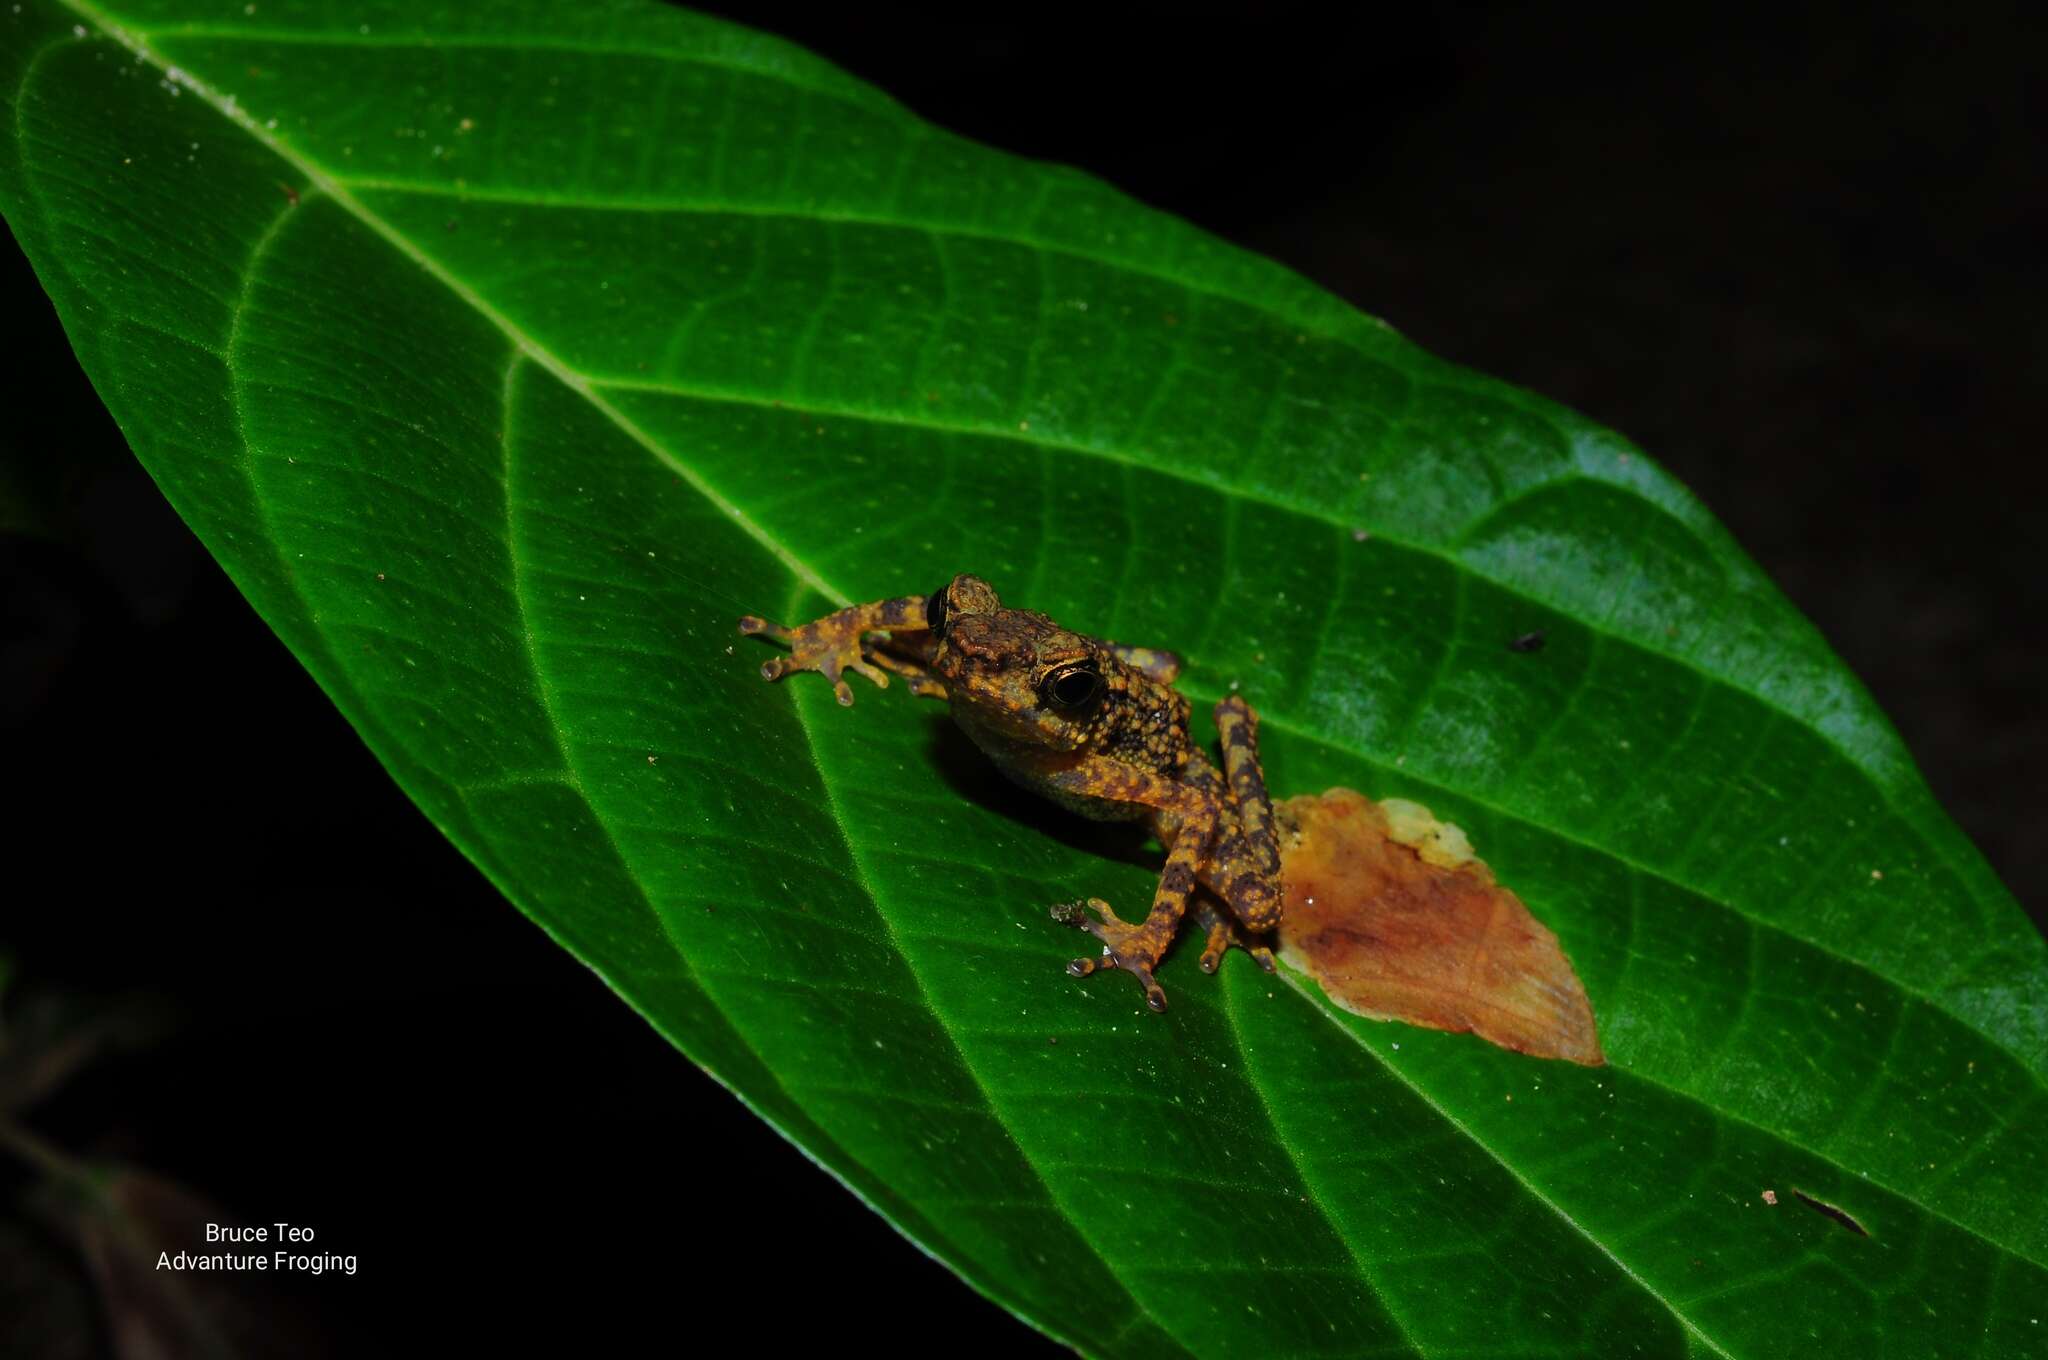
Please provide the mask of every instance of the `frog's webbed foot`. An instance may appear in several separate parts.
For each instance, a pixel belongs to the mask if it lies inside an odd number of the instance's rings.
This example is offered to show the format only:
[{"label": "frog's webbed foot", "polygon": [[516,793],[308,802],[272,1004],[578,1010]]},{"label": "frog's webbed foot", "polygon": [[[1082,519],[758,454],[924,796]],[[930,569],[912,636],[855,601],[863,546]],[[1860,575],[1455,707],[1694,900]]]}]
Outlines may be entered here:
[{"label": "frog's webbed foot", "polygon": [[1144,989],[1148,1006],[1157,1013],[1166,1010],[1165,994],[1152,974],[1172,937],[1171,926],[1163,932],[1147,924],[1131,925],[1120,920],[1104,900],[1094,898],[1055,905],[1051,909],[1053,920],[1088,932],[1104,943],[1102,958],[1077,957],[1069,963],[1068,972],[1076,977],[1085,977],[1100,969],[1120,969],[1131,974]]},{"label": "frog's webbed foot", "polygon": [[760,667],[764,680],[772,681],[799,671],[814,671],[826,676],[841,706],[850,706],[855,699],[842,674],[848,670],[863,675],[879,687],[887,688],[888,675],[868,660],[862,649],[863,634],[875,625],[866,617],[868,611],[858,607],[846,609],[797,628],[787,628],[755,616],[743,616],[738,623],[741,634],[766,636],[790,645],[790,656],[772,658]]},{"label": "frog's webbed foot", "polygon": [[1198,964],[1206,974],[1216,972],[1226,952],[1233,947],[1244,949],[1265,972],[1274,972],[1276,967],[1272,951],[1268,946],[1250,942],[1228,910],[1212,896],[1204,892],[1193,899],[1189,905],[1197,923],[1204,931],[1206,941]]}]

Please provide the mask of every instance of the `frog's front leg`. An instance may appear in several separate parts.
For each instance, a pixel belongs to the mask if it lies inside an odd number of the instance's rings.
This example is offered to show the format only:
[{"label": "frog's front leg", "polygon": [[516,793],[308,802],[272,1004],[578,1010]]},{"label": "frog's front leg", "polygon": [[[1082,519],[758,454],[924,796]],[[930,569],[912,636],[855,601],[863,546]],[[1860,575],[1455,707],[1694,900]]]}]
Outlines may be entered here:
[{"label": "frog's front leg", "polygon": [[1101,757],[1089,757],[1063,770],[1040,773],[1045,783],[1058,791],[1084,797],[1139,804],[1171,820],[1175,828],[1168,857],[1147,916],[1137,924],[1122,922],[1106,902],[1096,899],[1057,905],[1051,910],[1055,920],[1086,930],[1104,943],[1104,959],[1076,958],[1069,965],[1069,973],[1084,977],[1100,968],[1119,968],[1132,974],[1144,988],[1148,1004],[1155,1012],[1166,1009],[1166,997],[1153,972],[1172,940],[1196,883],[1203,855],[1217,826],[1217,802],[1197,790],[1153,772]]},{"label": "frog's front leg", "polygon": [[916,694],[929,695],[929,686],[920,685],[917,678],[925,676],[921,667],[895,657],[884,658],[863,649],[866,634],[881,630],[926,630],[926,596],[908,596],[847,607],[793,630],[752,615],[740,618],[738,631],[750,635],[764,635],[789,644],[792,654],[767,660],[760,669],[764,679],[772,681],[798,671],[817,671],[830,680],[840,705],[852,705],[854,695],[842,675],[846,670],[861,674],[880,687],[887,687],[889,670],[905,676]]},{"label": "frog's front leg", "polygon": [[947,699],[948,695],[944,684],[930,674],[923,664],[909,656],[900,655],[893,645],[872,646],[867,654],[870,662],[884,670],[902,676],[914,696],[921,698]]}]

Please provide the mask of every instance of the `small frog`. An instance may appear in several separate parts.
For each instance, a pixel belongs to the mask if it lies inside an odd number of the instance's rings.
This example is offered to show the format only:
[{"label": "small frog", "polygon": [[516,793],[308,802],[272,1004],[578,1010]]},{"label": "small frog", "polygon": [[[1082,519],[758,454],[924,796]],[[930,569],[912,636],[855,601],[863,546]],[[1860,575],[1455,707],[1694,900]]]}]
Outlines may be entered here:
[{"label": "small frog", "polygon": [[1167,1004],[1153,973],[1190,905],[1206,936],[1200,967],[1213,973],[1228,947],[1243,947],[1269,972],[1274,966],[1270,948],[1244,942],[1218,898],[1247,930],[1266,933],[1279,924],[1282,907],[1279,846],[1256,746],[1256,714],[1235,694],[1214,708],[1225,764],[1221,773],[1190,739],[1188,701],[1172,687],[1181,662],[1170,652],[1120,644],[1069,631],[1041,613],[1005,607],[985,580],[962,573],[937,592],[851,606],[792,630],[749,615],[739,621],[741,633],[766,635],[792,648],[760,668],[770,682],[800,670],[823,673],[843,706],[854,701],[843,673],[853,671],[884,687],[892,674],[904,679],[915,696],[948,700],[955,721],[1012,781],[1095,820],[1143,822],[1169,851],[1148,916],[1136,924],[1123,922],[1100,898],[1054,906],[1053,919],[1085,930],[1103,942],[1101,959],[1077,958],[1067,968],[1077,978],[1101,968],[1120,968],[1138,979],[1154,1012]]}]

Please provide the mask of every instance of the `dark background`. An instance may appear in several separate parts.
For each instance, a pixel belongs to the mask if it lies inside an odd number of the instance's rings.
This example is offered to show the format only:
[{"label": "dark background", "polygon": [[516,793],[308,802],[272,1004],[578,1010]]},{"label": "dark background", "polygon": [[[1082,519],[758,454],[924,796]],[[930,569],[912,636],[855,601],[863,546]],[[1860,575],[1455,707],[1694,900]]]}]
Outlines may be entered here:
[{"label": "dark background", "polygon": [[[2037,918],[2048,896],[2043,839],[2044,521],[2034,482],[2048,381],[2040,107],[2025,87],[2045,51],[2019,6],[1597,9],[1481,3],[1353,12],[1273,3],[1190,10],[1016,6],[939,16],[919,6],[711,5],[714,10],[813,47],[942,124],[1018,153],[1070,162],[1322,282],[1438,353],[1546,393],[1624,431],[1699,493],[1873,689],[1945,804]],[[61,1147],[132,1158],[251,1218],[314,1224],[324,1248],[359,1254],[362,1274],[311,1281],[294,1301],[343,1348],[654,1335],[685,1346],[721,1321],[795,1347],[886,1335],[903,1348],[1051,1349],[972,1295],[760,1125],[507,905],[410,806],[130,461],[27,268],[10,246],[1,262],[14,357],[4,370],[5,446],[60,513],[57,537],[0,541],[0,709],[9,792],[28,796],[4,826],[9,887],[0,940],[21,971],[16,1004],[97,1013],[112,998],[145,997],[154,1039],[103,1058],[25,1121]],[[0,1318],[29,1286],[91,1306],[17,1163],[0,1159]],[[57,1354],[95,1354],[102,1342],[75,1329]]]}]

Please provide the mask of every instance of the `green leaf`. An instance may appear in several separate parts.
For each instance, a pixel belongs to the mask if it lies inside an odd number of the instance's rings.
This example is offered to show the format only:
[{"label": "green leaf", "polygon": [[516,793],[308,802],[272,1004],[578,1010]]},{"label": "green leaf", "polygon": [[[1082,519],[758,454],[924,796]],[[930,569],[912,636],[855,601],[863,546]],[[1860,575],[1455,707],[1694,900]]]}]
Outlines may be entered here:
[{"label": "green leaf", "polygon": [[[1870,698],[1699,505],[1626,442],[1534,397],[1434,360],[1312,286],[1075,174],[963,144],[810,56],[733,27],[640,4],[23,3],[0,17],[0,74],[16,124],[0,145],[0,200],[106,402],[164,490],[422,808],[519,906],[751,1106],[978,1290],[1092,1354],[2014,1355],[2040,1348],[2048,1272],[2048,950],[1928,792]],[[1591,993],[1612,1067],[1582,1071],[1333,1011],[1301,980],[1168,963],[1169,1014],[1150,1017],[1126,978],[1069,979],[1048,902],[1084,895],[1142,902],[1153,872],[1132,848],[1005,789],[930,707],[891,689],[842,712],[812,676],[766,687],[738,614],[806,618],[840,601],[920,591],[965,568],[1079,628],[1183,651],[1198,701],[1241,688],[1263,711],[1270,781],[1282,795],[1340,784],[1417,799],[1455,822],[1563,942]],[[1549,646],[1525,656],[1504,643],[1540,627]]]}]

